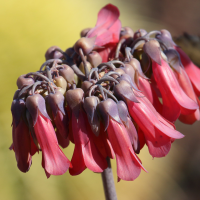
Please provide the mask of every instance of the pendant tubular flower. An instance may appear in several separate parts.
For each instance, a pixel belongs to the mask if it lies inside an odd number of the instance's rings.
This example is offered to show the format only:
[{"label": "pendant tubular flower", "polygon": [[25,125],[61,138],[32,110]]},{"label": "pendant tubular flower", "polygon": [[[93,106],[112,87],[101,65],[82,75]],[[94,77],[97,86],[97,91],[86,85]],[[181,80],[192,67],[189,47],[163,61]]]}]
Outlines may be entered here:
[{"label": "pendant tubular flower", "polygon": [[172,70],[162,57],[161,54],[159,43],[155,40],[151,40],[145,44],[143,48],[143,49],[148,55],[151,58],[152,62],[152,66],[154,77],[155,79],[162,96],[163,102],[163,106],[162,115],[167,119],[170,121],[174,122],[179,116],[181,114],[187,115],[193,113],[198,107],[197,103],[188,97],[182,89],[179,84]]},{"label": "pendant tubular flower", "polygon": [[[170,66],[174,69],[174,73],[179,83],[179,84],[188,97],[189,97],[199,105],[199,100],[195,93],[189,78],[180,60],[178,52],[176,50],[170,49],[171,50],[166,50],[165,53],[168,59]],[[192,113],[188,115],[185,115],[181,114],[179,118],[180,121],[187,124],[192,124],[196,121],[200,119],[200,113],[199,108]]]},{"label": "pendant tubular flower", "polygon": [[107,99],[98,105],[98,109],[101,114],[102,120],[103,118],[104,126],[106,127],[109,139],[111,143],[116,156],[117,166],[117,174],[119,179],[131,181],[138,177],[141,171],[141,167],[144,171],[146,171],[142,165],[141,162],[134,152],[131,144],[130,139],[125,127],[124,126],[119,117],[118,112],[117,104],[112,100],[111,99]]},{"label": "pendant tubular flower", "polygon": [[47,174],[54,175],[61,175],[65,173],[71,165],[70,161],[67,158],[63,153],[59,147],[55,132],[48,115],[46,111],[45,101],[44,100],[42,96],[38,94],[34,94],[36,95],[29,96],[26,101],[26,105],[28,110],[30,113],[33,120],[35,134],[42,151],[43,162],[43,166]]},{"label": "pendant tubular flower", "polygon": [[86,169],[86,167],[94,172],[103,172],[103,170],[107,168],[107,162],[99,152],[93,141],[92,136],[93,134],[88,121],[87,120],[87,116],[85,112],[82,107],[82,101],[84,93],[82,89],[78,88],[73,90],[68,90],[66,94],[66,100],[72,111],[72,124],[73,130],[72,128],[75,147],[71,162],[73,167],[69,169],[69,171],[71,175],[77,175],[79,174]]},{"label": "pendant tubular flower", "polygon": [[[58,91],[54,94],[52,93],[47,96],[46,100],[48,104],[50,107],[52,113],[53,119],[55,123],[57,130],[56,135],[57,133],[57,137],[60,133],[61,137],[59,136],[59,141],[61,141],[61,138],[65,139],[67,141],[63,142],[66,144],[63,146],[66,146],[67,142],[69,145],[69,140],[67,139],[69,134],[69,122],[68,115],[69,114],[65,113],[64,106],[64,97],[61,92],[58,92]],[[63,147],[62,144],[61,146]],[[60,142],[58,143],[60,144]]]},{"label": "pendant tubular flower", "polygon": [[23,114],[25,118],[25,103],[24,101],[20,99],[21,100],[14,100],[12,103],[11,109],[13,117],[12,130],[13,145],[12,149],[14,150],[18,168],[23,172],[27,172],[30,168],[32,162],[31,151],[31,141],[28,127],[25,122],[23,118]]},{"label": "pendant tubular flower", "polygon": [[195,92],[198,97],[200,96],[200,69],[195,65],[194,64],[187,55],[184,51],[177,46],[173,47],[176,49],[180,56],[181,60],[182,63],[184,67],[186,72],[189,77],[192,84]]},{"label": "pendant tubular flower", "polygon": [[[134,95],[133,91],[131,88],[130,84],[124,81],[122,81],[117,85],[115,86],[114,91],[115,95],[119,97],[117,98],[125,99],[126,103],[127,103],[129,112],[134,121],[138,124],[139,128],[143,131],[147,145],[149,149],[150,154],[154,157],[162,157],[167,155],[170,149],[171,145],[171,138],[178,139],[184,137],[182,134],[177,131],[173,129],[173,126],[163,119],[148,100],[146,97],[140,97],[142,98],[136,97],[138,101],[139,102],[135,102],[125,96],[119,92],[119,91],[123,90],[130,95]],[[136,90],[135,93],[137,93]]]}]

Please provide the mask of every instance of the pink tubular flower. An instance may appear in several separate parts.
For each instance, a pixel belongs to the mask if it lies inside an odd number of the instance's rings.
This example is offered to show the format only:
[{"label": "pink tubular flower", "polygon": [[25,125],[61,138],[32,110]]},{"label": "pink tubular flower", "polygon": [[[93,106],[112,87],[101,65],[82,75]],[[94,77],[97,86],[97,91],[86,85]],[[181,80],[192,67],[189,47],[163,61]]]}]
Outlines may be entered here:
[{"label": "pink tubular flower", "polygon": [[145,140],[149,149],[150,154],[154,157],[162,157],[167,155],[171,147],[171,143],[172,139],[179,139],[185,136],[182,135],[182,134],[175,130],[174,129],[173,125],[168,122],[157,112],[153,106],[146,97],[137,97],[133,94],[136,93],[137,96],[141,95],[137,92],[132,90],[130,84],[127,82],[122,80],[118,85],[116,85],[114,90],[116,95],[121,98],[125,100],[128,106],[128,109],[130,114],[133,119],[138,125],[144,134],[145,138]]},{"label": "pink tubular flower", "polygon": [[66,94],[66,99],[67,103],[71,109],[72,111],[72,118],[70,123],[72,124],[73,139],[75,144],[75,147],[71,162],[73,167],[69,169],[70,174],[73,175],[77,175],[79,174],[87,168],[93,171],[94,172],[103,172],[103,170],[107,168],[107,163],[105,159],[100,153],[94,143],[92,134],[93,134],[85,112],[82,107],[82,101],[84,93],[82,89],[78,88],[73,90],[68,90]]},{"label": "pink tubular flower", "polygon": [[[187,95],[189,97],[199,105],[199,100],[194,91],[192,85],[188,76],[184,68],[180,67],[180,72],[178,72],[174,71],[175,74],[180,85],[183,90]],[[189,124],[193,124],[195,121],[200,120],[200,112],[199,108],[192,113],[188,115],[184,115],[182,113],[178,119],[184,123]]]},{"label": "pink tubular flower", "polygon": [[189,77],[192,84],[195,92],[197,96],[200,96],[200,69],[195,65],[194,64],[182,49],[181,50],[178,46],[174,46],[175,50],[176,49],[180,56],[181,60],[182,63],[184,67],[186,72]]},{"label": "pink tubular flower", "polygon": [[114,52],[113,52],[116,47],[116,45],[119,40],[120,33],[121,27],[121,23],[119,19],[118,19],[120,14],[118,8],[111,4],[108,4],[99,11],[98,16],[97,22],[94,28],[93,28],[87,33],[86,37],[90,38],[96,36],[95,45],[102,47],[103,47],[103,50],[99,49],[98,51],[102,58],[102,62],[107,62],[111,56]]},{"label": "pink tubular flower", "polygon": [[161,60],[161,65],[152,60],[152,66],[154,77],[157,83],[159,89],[161,93],[163,101],[163,108],[162,115],[167,119],[172,122],[173,122],[178,118],[180,114],[187,115],[193,113],[197,108],[198,110],[198,104],[187,96],[180,86],[172,70],[166,62],[162,59]]},{"label": "pink tubular flower", "polygon": [[118,113],[118,109],[117,105],[113,100],[109,99],[108,99],[104,101],[100,103],[99,102],[98,109],[99,111],[105,127],[107,131],[109,140],[112,146],[116,156],[117,166],[117,170],[118,180],[121,180],[119,179],[130,181],[136,179],[139,175],[142,168],[145,172],[146,171],[142,165],[141,162],[134,152],[130,139],[129,135],[125,127],[121,121]]},{"label": "pink tubular flower", "polygon": [[141,161],[140,161],[133,150],[130,140],[129,136],[124,125],[119,123],[112,119],[110,119],[109,122],[108,129],[107,127],[108,136],[114,150],[116,156],[117,166],[117,174],[120,179],[130,181],[136,179],[139,175],[142,169],[147,172],[142,165]]},{"label": "pink tubular flower", "polygon": [[71,165],[70,161],[67,158],[63,153],[60,148],[58,144],[58,140],[57,140],[55,131],[47,113],[46,110],[45,102],[42,96],[38,94],[34,94],[36,95],[29,96],[26,101],[26,105],[28,110],[29,111],[32,118],[35,135],[38,142],[42,151],[42,166],[44,167],[47,177],[47,178],[51,175],[61,175],[65,173]]},{"label": "pink tubular flower", "polygon": [[78,119],[76,118],[74,114],[72,114],[73,138],[74,136],[75,147],[73,155],[71,162],[72,162],[73,167],[69,169],[70,174],[73,175],[77,175],[87,168],[94,172],[103,172],[103,170],[107,168],[107,164],[105,159],[103,157],[99,152],[93,141],[92,136],[92,132],[90,128],[89,122],[87,122],[87,117],[83,110],[80,110]]}]

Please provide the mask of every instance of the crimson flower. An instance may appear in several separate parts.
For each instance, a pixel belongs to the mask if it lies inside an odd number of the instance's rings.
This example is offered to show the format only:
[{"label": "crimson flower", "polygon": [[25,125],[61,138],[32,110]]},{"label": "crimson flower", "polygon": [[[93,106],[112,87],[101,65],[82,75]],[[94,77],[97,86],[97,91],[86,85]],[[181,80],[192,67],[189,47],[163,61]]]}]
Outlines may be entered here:
[{"label": "crimson flower", "polygon": [[98,16],[97,22],[94,28],[93,28],[87,33],[86,37],[90,38],[92,37],[96,37],[95,44],[96,45],[103,48],[98,50],[98,51],[102,58],[102,62],[107,62],[112,57],[117,44],[119,40],[119,37],[121,29],[121,23],[119,19],[118,19],[120,14],[118,8],[111,4],[108,4],[99,11]]}]

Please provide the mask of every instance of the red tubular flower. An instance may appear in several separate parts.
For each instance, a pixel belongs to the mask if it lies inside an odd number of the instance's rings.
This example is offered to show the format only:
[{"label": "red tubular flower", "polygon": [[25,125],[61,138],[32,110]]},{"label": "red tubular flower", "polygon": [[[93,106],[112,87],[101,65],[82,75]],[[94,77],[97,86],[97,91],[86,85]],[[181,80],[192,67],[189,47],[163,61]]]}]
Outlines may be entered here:
[{"label": "red tubular flower", "polygon": [[75,145],[75,147],[73,155],[71,162],[72,162],[73,168],[70,168],[69,171],[71,175],[77,175],[81,173],[82,171],[86,169],[86,167],[94,172],[103,172],[103,170],[107,168],[107,164],[105,159],[101,155],[98,150],[93,141],[92,134],[89,123],[87,121],[87,117],[84,111],[80,109],[78,120],[77,119],[73,113],[72,115],[72,119],[73,133]]},{"label": "red tubular flower", "polygon": [[149,82],[148,80],[141,77],[139,77],[139,83],[138,87],[143,93],[152,104],[155,108],[161,115],[162,112],[162,105],[159,100],[157,95],[153,87]]},{"label": "red tubular flower", "polygon": [[119,39],[121,27],[121,23],[119,19],[118,19],[120,14],[118,8],[111,4],[108,4],[99,11],[98,16],[97,22],[94,28],[92,29],[88,32],[86,37],[90,38],[96,36],[95,45],[100,46],[105,48],[98,50],[99,54],[101,55],[102,59],[103,62],[107,62],[111,56],[114,52],[113,52]]},{"label": "red tubular flower", "polygon": [[187,115],[191,114],[192,113],[197,109],[198,109],[198,104],[187,96],[180,86],[172,70],[166,62],[162,59],[161,60],[161,65],[160,65],[154,61],[152,61],[152,67],[154,75],[155,81],[156,79],[157,84],[162,96],[163,102],[163,108],[162,115],[168,120],[173,122],[178,118],[180,114]]},{"label": "red tubular flower", "polygon": [[197,96],[200,96],[200,69],[195,65],[194,64],[187,55],[184,51],[177,46],[174,46],[174,47],[178,52],[180,56],[181,60],[182,63],[184,67],[186,72],[189,77],[192,84],[195,92]]},{"label": "red tubular flower", "polygon": [[[180,72],[178,72],[174,71],[174,72],[181,87],[186,94],[199,105],[199,100],[194,91],[192,85],[188,76],[184,68],[180,67]],[[192,113],[188,115],[180,115],[179,120],[183,122],[184,123],[188,124],[192,124],[196,121],[200,119],[200,112],[199,108]]]},{"label": "red tubular flower", "polygon": [[[130,84],[125,81],[121,81],[118,85],[115,86],[114,91],[117,96],[123,99],[127,102],[129,112],[134,121],[136,122],[144,134],[145,138],[145,140],[149,149],[150,154],[154,157],[162,157],[167,155],[171,147],[171,142],[172,138],[177,139],[184,137],[182,134],[175,130],[173,126],[169,123],[158,113],[157,112],[153,106],[146,97],[142,97],[140,98],[135,96],[131,87]],[[134,92],[138,95],[136,91]]]},{"label": "red tubular flower", "polygon": [[130,181],[136,179],[139,175],[142,168],[145,172],[146,171],[142,165],[141,162],[133,150],[129,135],[125,127],[119,118],[117,105],[113,100],[109,99],[108,99],[98,104],[98,109],[101,114],[102,120],[103,118],[104,127],[105,125],[108,135],[108,137],[110,141],[116,156],[117,166],[117,174],[119,179]]},{"label": "red tubular flower", "polygon": [[63,153],[59,147],[55,132],[48,115],[46,111],[45,102],[43,98],[43,97],[38,94],[34,94],[36,95],[30,96],[27,98],[26,103],[27,108],[31,115],[33,121],[34,131],[38,142],[41,148],[42,152],[43,161],[42,162],[42,166],[44,167],[47,177],[51,175],[61,175],[65,173],[71,165],[70,161],[67,158]]},{"label": "red tubular flower", "polygon": [[30,167],[32,162],[31,151],[31,144],[29,130],[22,118],[17,126],[15,124],[15,119],[13,122],[13,129],[12,133],[13,139],[13,147],[15,152],[15,156],[17,161],[17,165],[21,172],[26,172],[28,171]]},{"label": "red tubular flower", "polygon": [[92,135],[93,134],[85,112],[82,108],[82,101],[84,93],[82,89],[78,88],[73,90],[68,90],[66,94],[66,100],[72,111],[72,119],[71,121],[73,129],[72,128],[74,143],[75,143],[75,147],[71,162],[72,162],[72,166],[73,166],[69,171],[71,175],[77,175],[79,174],[86,169],[86,167],[94,172],[103,172],[103,170],[107,168],[107,163],[105,159],[100,153],[94,143]]},{"label": "red tubular flower", "polygon": [[30,167],[32,162],[31,151],[31,140],[29,132],[29,129],[25,122],[23,118],[23,115],[25,118],[25,102],[22,100],[14,100],[12,103],[11,109],[13,117],[12,129],[12,133],[13,143],[10,148],[14,150],[18,168],[23,172],[27,172],[28,171]]}]

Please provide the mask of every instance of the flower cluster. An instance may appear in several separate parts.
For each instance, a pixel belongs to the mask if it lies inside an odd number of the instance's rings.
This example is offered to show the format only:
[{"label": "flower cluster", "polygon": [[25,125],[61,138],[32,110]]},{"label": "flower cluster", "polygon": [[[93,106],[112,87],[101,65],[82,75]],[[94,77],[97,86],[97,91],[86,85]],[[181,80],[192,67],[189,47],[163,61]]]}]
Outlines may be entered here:
[{"label": "flower cluster", "polygon": [[[199,108],[200,84],[200,70],[192,63],[188,57],[173,41],[170,33],[166,30],[147,32],[142,29],[135,32],[129,27],[122,27],[119,18],[119,10],[114,6],[110,4],[100,10],[95,28],[84,29],[81,33],[81,37],[72,47],[63,52],[59,47],[54,46],[48,49],[45,55],[46,59],[38,71],[22,75],[17,80],[18,89],[15,94],[11,109],[13,118],[12,129],[13,143],[10,148],[14,150],[18,168],[23,172],[27,172],[31,165],[33,155],[37,152],[42,151],[42,165],[47,176],[64,174],[69,169],[70,175],[77,175],[81,173],[87,168],[95,172],[103,172],[107,167],[106,158],[116,159],[118,180],[133,180],[138,177],[142,169],[146,171],[137,155],[146,144],[152,157],[164,157],[169,153],[171,146],[175,139],[184,138],[182,134],[175,129],[174,122],[178,119],[184,123],[191,124],[200,118]],[[71,161],[65,156],[59,146],[66,148],[71,141],[75,146]]]}]

